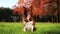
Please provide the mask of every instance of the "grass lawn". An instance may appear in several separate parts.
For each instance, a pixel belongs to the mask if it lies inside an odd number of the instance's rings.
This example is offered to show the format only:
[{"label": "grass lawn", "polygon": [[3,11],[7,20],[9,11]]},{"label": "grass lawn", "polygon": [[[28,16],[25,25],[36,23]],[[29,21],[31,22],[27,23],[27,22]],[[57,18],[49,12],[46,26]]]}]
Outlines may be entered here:
[{"label": "grass lawn", "polygon": [[60,34],[60,23],[54,23],[56,24],[48,23],[42,23],[44,22],[40,23],[36,23],[36,26],[37,30],[33,32],[27,32],[29,31],[25,32],[23,31],[23,27],[22,23],[13,23],[9,22],[11,23],[6,22],[8,23],[2,22],[0,22],[0,34]]}]

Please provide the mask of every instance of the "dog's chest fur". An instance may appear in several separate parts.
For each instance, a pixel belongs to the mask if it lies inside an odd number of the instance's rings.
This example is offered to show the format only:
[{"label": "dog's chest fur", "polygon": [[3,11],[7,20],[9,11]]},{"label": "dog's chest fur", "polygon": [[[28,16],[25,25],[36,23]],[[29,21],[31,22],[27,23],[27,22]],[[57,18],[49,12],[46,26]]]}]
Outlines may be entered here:
[{"label": "dog's chest fur", "polygon": [[29,30],[31,29],[33,25],[32,24],[33,22],[31,20],[29,23],[28,21],[25,25],[25,27],[28,31]]}]

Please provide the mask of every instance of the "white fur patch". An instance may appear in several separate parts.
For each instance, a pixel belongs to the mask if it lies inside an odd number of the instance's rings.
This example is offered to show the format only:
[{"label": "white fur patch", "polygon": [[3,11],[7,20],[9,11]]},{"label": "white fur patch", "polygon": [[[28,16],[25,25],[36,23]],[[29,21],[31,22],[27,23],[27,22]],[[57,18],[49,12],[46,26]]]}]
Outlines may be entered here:
[{"label": "white fur patch", "polygon": [[33,32],[33,27],[35,26],[32,25],[33,21],[30,21],[25,24],[24,29],[25,31],[28,30],[32,32]]}]

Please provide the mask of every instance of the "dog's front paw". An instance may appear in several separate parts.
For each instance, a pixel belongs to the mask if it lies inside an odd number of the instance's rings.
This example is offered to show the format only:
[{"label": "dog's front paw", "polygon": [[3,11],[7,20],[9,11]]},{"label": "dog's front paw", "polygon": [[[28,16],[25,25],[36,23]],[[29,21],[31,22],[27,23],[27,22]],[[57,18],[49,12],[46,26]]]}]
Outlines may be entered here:
[{"label": "dog's front paw", "polygon": [[33,32],[33,28],[34,28],[32,25],[31,32]]},{"label": "dog's front paw", "polygon": [[23,29],[24,32],[26,32],[25,26]]}]

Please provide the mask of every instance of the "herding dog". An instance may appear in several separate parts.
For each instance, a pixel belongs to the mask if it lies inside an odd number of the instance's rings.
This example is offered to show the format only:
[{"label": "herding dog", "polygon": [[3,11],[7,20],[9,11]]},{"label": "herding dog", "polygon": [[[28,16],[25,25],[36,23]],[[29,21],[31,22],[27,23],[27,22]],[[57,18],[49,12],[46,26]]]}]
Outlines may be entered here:
[{"label": "herding dog", "polygon": [[34,21],[29,14],[26,19],[27,20],[23,20],[24,25],[24,29],[23,29],[26,33],[26,31],[30,31],[33,32],[35,27]]}]

